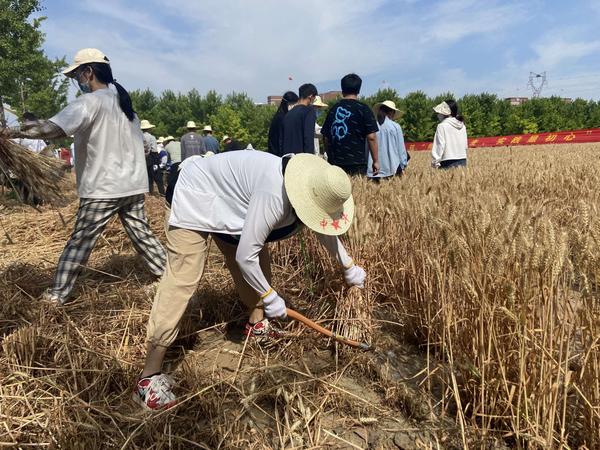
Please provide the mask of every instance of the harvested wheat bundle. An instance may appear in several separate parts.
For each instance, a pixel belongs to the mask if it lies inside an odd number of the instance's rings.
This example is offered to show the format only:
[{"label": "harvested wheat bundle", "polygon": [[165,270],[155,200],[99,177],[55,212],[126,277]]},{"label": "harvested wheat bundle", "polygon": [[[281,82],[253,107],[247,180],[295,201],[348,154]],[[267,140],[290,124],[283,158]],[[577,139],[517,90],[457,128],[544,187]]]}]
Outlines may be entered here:
[{"label": "harvested wheat bundle", "polygon": [[0,168],[4,175],[14,187],[14,180],[25,187],[32,195],[45,202],[54,203],[58,201],[62,196],[62,186],[64,171],[64,165],[57,159],[37,154],[22,146],[0,135]]},{"label": "harvested wheat bundle", "polygon": [[339,295],[337,299],[334,320],[334,332],[349,339],[370,344],[372,343],[373,327],[373,303],[367,289],[362,289],[355,286],[343,290]]}]

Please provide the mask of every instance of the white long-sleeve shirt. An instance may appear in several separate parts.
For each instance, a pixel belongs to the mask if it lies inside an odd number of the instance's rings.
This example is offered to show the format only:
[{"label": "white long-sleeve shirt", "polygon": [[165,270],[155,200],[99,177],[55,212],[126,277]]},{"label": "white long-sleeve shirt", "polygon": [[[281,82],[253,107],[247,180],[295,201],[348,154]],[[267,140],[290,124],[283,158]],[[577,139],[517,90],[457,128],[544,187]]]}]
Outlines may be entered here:
[{"label": "white long-sleeve shirt", "polygon": [[438,167],[441,161],[462,159],[466,159],[468,145],[466,127],[464,123],[453,117],[448,117],[438,124],[436,131],[432,148],[432,166]]},{"label": "white long-sleeve shirt", "polygon": [[[285,190],[281,158],[265,152],[253,152],[228,152],[216,155],[209,158],[192,157],[183,161],[173,197],[169,224],[176,227],[207,232],[235,235],[240,235],[236,256],[236,260],[247,283],[261,296],[272,289],[261,269],[259,262],[259,254],[272,231],[295,223],[297,219]],[[352,260],[337,237],[316,234],[319,240],[343,267],[350,265]]]}]

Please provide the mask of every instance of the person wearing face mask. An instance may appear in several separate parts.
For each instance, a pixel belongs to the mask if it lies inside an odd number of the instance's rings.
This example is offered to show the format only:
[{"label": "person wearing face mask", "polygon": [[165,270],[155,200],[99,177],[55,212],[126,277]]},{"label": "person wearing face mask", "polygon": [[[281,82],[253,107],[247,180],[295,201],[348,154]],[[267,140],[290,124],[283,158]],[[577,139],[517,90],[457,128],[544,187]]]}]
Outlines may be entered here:
[{"label": "person wearing face mask", "polygon": [[109,220],[117,213],[136,250],[143,258],[152,273],[159,277],[163,272],[166,262],[166,255],[162,246],[150,230],[144,208],[144,193],[148,192],[148,183],[144,153],[144,145],[140,122],[133,109],[131,99],[126,90],[114,79],[108,58],[100,50],[88,48],[77,52],[73,64],[63,71],[66,76],[76,81],[82,94],[51,119],[26,122],[20,127],[10,128],[7,132],[13,137],[59,139],[74,134],[75,166],[78,193],[80,202],[73,232],[60,257],[52,288],[43,296],[48,300],[61,305],[68,300],[79,273],[85,265],[96,242]]},{"label": "person wearing face mask", "polygon": [[283,154],[296,153],[309,153],[314,154],[314,138],[316,118],[316,111],[312,104],[318,93],[316,87],[312,84],[308,83],[299,87],[299,100],[292,110],[285,115],[283,122],[283,145],[282,150]]},{"label": "person wearing face mask", "polygon": [[438,117],[439,123],[437,127],[432,148],[432,167],[436,168],[445,169],[460,167],[465,167],[467,164],[467,151],[468,145],[466,128],[462,115],[458,114],[458,105],[454,100],[450,99],[441,103],[433,108]]}]

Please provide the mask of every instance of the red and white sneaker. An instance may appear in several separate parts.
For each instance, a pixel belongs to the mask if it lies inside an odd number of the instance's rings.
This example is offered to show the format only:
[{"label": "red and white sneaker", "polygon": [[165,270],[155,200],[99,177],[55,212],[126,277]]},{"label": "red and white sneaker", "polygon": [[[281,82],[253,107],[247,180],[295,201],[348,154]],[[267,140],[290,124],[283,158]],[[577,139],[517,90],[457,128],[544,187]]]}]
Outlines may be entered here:
[{"label": "red and white sneaker", "polygon": [[266,317],[264,319],[254,324],[247,323],[244,330],[244,335],[252,337],[261,338],[270,338],[275,339],[283,337],[285,334],[285,332],[272,324]]},{"label": "red and white sneaker", "polygon": [[170,408],[177,403],[176,397],[172,391],[172,386],[175,384],[172,378],[164,374],[157,374],[152,376],[139,379],[133,393],[133,399],[145,409],[151,411],[156,411]]}]

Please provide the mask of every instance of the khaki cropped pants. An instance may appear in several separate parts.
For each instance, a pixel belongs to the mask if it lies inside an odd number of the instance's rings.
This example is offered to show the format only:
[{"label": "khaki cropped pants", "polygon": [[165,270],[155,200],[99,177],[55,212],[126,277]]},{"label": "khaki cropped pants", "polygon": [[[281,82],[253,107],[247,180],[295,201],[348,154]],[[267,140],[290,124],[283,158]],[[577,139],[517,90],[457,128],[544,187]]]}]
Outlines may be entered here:
[{"label": "khaki cropped pants", "polygon": [[[168,226],[168,212],[167,215],[166,231],[167,243],[167,260],[165,272],[161,278],[151,311],[147,331],[147,340],[151,345],[169,347],[177,337],[181,320],[191,298],[195,292],[203,274],[208,254],[208,233]],[[215,243],[223,254],[227,266],[231,274],[239,296],[244,305],[251,311],[255,308],[260,298],[258,293],[252,289],[244,279],[235,258],[236,247],[214,238]],[[261,268],[268,281],[271,282],[270,256],[266,245],[259,255]]]}]

